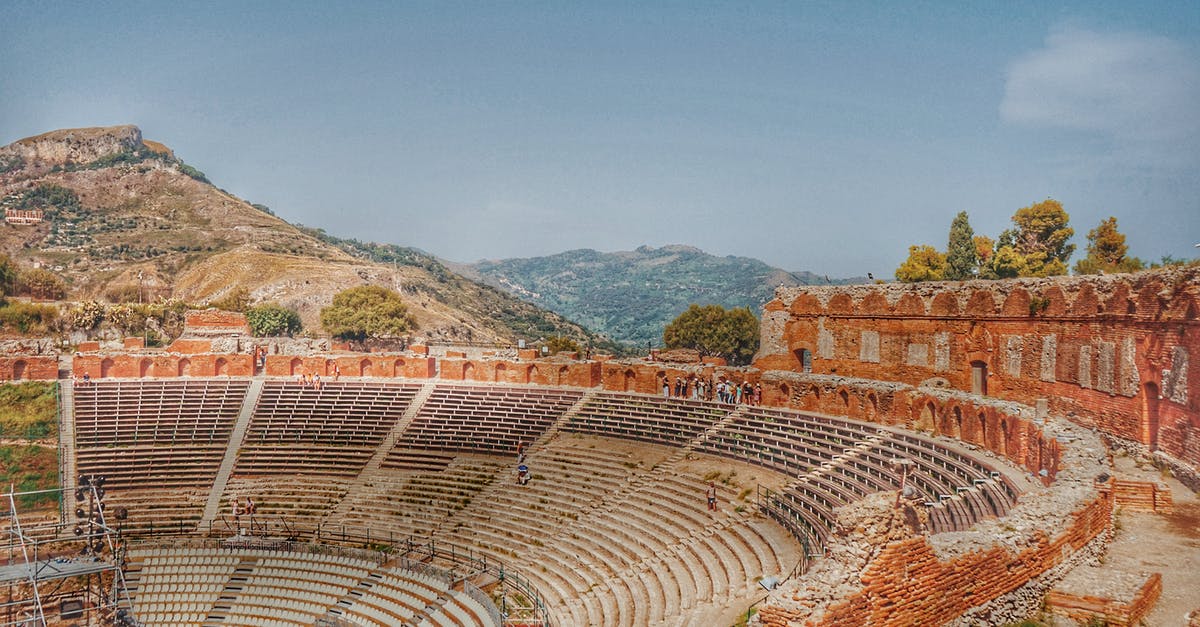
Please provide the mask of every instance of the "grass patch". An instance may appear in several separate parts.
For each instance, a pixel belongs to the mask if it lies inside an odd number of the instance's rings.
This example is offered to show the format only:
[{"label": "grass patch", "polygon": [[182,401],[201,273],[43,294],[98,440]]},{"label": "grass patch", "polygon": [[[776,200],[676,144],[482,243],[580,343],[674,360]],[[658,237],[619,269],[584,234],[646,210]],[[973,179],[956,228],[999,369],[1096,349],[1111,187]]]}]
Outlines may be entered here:
[{"label": "grass patch", "polygon": [[[4,469],[0,480],[5,486],[12,485],[17,492],[28,492],[59,487],[57,448],[34,445],[0,445],[0,468]],[[57,493],[21,496],[18,503],[20,507],[33,508],[58,506]]]},{"label": "grass patch", "polygon": [[32,381],[20,383],[12,383],[0,385],[0,437],[11,439],[37,440],[57,438],[57,406],[55,392],[57,383],[53,382]]}]

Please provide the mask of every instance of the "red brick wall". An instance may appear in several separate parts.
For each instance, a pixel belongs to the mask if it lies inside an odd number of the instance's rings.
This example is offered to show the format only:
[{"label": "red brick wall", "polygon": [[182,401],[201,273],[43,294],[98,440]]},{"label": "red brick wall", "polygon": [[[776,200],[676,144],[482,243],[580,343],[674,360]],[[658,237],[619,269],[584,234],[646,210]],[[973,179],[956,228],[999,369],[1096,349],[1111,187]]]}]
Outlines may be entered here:
[{"label": "red brick wall", "polygon": [[1140,624],[1142,619],[1148,614],[1161,595],[1162,589],[1161,575],[1153,572],[1130,602],[1123,602],[1092,596],[1078,596],[1055,590],[1048,592],[1046,598],[1046,606],[1052,613],[1070,618],[1080,623],[1088,623],[1096,619],[1102,620],[1104,624],[1113,627],[1133,627]]},{"label": "red brick wall", "polygon": [[239,333],[245,335],[250,335],[249,327],[244,314],[240,313],[216,310],[195,310],[186,312],[185,319],[185,327],[192,332],[213,331],[223,333]]},{"label": "red brick wall", "polygon": [[166,378],[183,376],[204,377],[221,376],[248,377],[253,375],[253,356],[245,354],[179,354],[169,353],[113,354],[92,353],[74,356],[73,372],[76,377],[88,376],[92,379],[109,378]]},{"label": "red brick wall", "polygon": [[53,355],[15,355],[0,357],[0,380],[53,380],[58,378],[58,357]]},{"label": "red brick wall", "polygon": [[[1200,269],[1096,277],[1008,281],[848,287],[785,291],[787,302],[776,299],[765,306],[763,347],[754,364],[764,370],[801,370],[800,351],[810,351],[813,372],[914,384],[938,377],[959,390],[972,391],[972,363],[986,367],[986,395],[1031,404],[1047,398],[1050,410],[1124,439],[1140,442],[1200,469]],[[1174,383],[1163,372],[1178,370],[1180,355],[1187,360],[1187,376]]]},{"label": "red brick wall", "polygon": [[1061,446],[1055,439],[1046,437],[1038,426],[1026,419],[1006,413],[986,404],[924,392],[917,388],[900,388],[876,385],[870,382],[818,377],[800,377],[767,373],[762,378],[763,404],[849,417],[855,419],[954,437],[987,449],[1034,473],[1045,470],[1049,480],[1055,476],[1061,455]]},{"label": "red brick wall", "polygon": [[1035,543],[1015,555],[998,546],[943,562],[939,560],[925,538],[919,537],[890,543],[873,559],[862,576],[862,589],[829,608],[820,621],[809,620],[806,612],[765,604],[758,613],[765,626],[776,627],[798,624],[814,627],[851,627],[873,625],[940,625],[961,615],[970,608],[979,606],[1015,590],[1059,563],[1099,535],[1108,526],[1111,512],[1111,493],[1106,492],[1081,510],[1070,514],[1072,521],[1066,531],[1052,539],[1040,531],[1034,533]]},{"label": "red brick wall", "polygon": [[265,373],[269,376],[295,376],[299,374],[319,375],[325,378],[332,378],[335,374],[335,370],[340,370],[340,377],[386,377],[429,378],[434,376],[436,371],[436,359],[421,355],[369,354],[358,354],[318,355],[314,356],[270,355],[266,357]]}]

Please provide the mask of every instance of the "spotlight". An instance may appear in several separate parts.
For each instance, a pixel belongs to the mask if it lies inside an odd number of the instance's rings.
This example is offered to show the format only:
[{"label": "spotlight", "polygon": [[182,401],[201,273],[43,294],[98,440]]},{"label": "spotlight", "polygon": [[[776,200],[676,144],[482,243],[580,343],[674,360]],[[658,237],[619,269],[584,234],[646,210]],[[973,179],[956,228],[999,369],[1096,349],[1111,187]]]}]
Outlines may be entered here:
[{"label": "spotlight", "polygon": [[96,492],[97,498],[102,499],[104,498],[105,492],[102,488],[97,487]]},{"label": "spotlight", "polygon": [[83,527],[79,525],[78,525],[74,527],[73,531],[76,536],[80,536],[83,535],[84,531]]},{"label": "spotlight", "polygon": [[78,502],[82,502],[85,498],[85,492],[81,487],[75,491],[75,500]]},{"label": "spotlight", "polygon": [[81,474],[78,478],[78,485],[86,487],[90,485],[90,476]]},{"label": "spotlight", "polygon": [[86,512],[82,508],[78,508],[75,510],[75,514],[77,518],[86,518],[87,516]]}]

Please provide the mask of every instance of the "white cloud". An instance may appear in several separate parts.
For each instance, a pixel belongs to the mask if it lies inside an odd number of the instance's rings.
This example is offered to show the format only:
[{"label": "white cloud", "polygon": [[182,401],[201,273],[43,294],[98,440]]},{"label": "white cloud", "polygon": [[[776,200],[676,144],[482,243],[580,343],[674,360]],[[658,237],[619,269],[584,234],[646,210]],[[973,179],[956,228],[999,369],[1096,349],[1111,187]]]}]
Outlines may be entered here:
[{"label": "white cloud", "polygon": [[1004,96],[999,109],[1005,122],[1041,128],[1063,128],[1094,132],[1111,139],[1117,149],[1148,155],[1154,145],[1179,157],[1178,150],[1195,151],[1186,147],[1200,134],[1200,55],[1185,45],[1168,38],[1134,33],[1104,33],[1069,28],[1049,34],[1044,47],[1015,61],[1008,70]]}]

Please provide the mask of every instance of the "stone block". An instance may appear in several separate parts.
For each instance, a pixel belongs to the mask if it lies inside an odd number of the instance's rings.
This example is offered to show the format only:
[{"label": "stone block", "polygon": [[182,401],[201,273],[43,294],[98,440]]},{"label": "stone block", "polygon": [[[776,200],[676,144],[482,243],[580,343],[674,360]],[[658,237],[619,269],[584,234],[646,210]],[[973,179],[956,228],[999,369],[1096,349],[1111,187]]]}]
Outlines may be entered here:
[{"label": "stone block", "polygon": [[1021,373],[1024,344],[1024,338],[1021,336],[1009,336],[1006,341],[1005,356],[1005,370],[1007,375],[1014,378],[1021,378]]},{"label": "stone block", "polygon": [[836,340],[832,332],[825,328],[825,318],[823,317],[818,320],[817,349],[817,357],[823,359],[834,359],[836,351]]},{"label": "stone block", "polygon": [[1115,343],[1111,342],[1101,341],[1098,346],[1095,388],[1101,391],[1108,392],[1114,392],[1115,366],[1116,356]]},{"label": "stone block", "polygon": [[1042,337],[1042,349],[1040,357],[1040,369],[1039,376],[1042,381],[1052,383],[1057,380],[1056,372],[1057,364],[1057,334],[1050,334]]},{"label": "stone block", "polygon": [[860,334],[860,348],[859,361],[867,363],[879,363],[880,359],[880,337],[878,331],[863,330]]},{"label": "stone block", "polygon": [[1184,346],[1175,346],[1171,354],[1171,368],[1163,371],[1162,383],[1163,382],[1162,390],[1163,397],[1181,405],[1187,405],[1189,396],[1188,384],[1189,354]]},{"label": "stone block", "polygon": [[907,351],[905,361],[907,365],[922,367],[928,367],[929,355],[929,348],[928,344],[920,343],[912,343],[907,345]]},{"label": "stone block", "polygon": [[1122,395],[1130,397],[1136,396],[1140,387],[1140,375],[1137,368],[1136,359],[1136,343],[1133,337],[1128,337],[1122,342],[1120,353],[1118,391]]},{"label": "stone block", "polygon": [[934,370],[937,372],[945,372],[950,370],[950,333],[943,331],[934,335]]},{"label": "stone block", "polygon": [[1088,345],[1083,345],[1079,347],[1078,368],[1078,385],[1083,388],[1090,390],[1093,386],[1091,372],[1092,374],[1092,347]]}]

